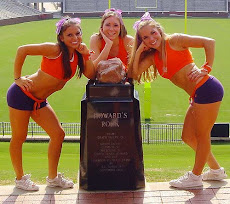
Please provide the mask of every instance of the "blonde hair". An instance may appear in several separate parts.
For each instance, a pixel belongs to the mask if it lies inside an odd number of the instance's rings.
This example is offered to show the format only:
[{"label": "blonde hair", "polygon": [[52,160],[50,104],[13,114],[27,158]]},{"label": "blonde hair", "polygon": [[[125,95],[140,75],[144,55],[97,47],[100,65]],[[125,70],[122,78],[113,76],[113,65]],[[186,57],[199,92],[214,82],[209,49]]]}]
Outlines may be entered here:
[{"label": "blonde hair", "polygon": [[[125,27],[121,18],[123,18],[117,14],[119,13],[117,13],[113,11],[109,11],[109,12],[104,13],[103,17],[102,15],[100,30],[103,27],[104,21],[108,18],[113,16],[117,18],[119,20],[120,24],[120,31],[119,35],[122,39],[123,38],[127,35],[127,31]],[[102,36],[100,32],[100,31],[99,29],[99,33],[98,35],[101,40]]]},{"label": "blonde hair", "polygon": [[[130,59],[129,64],[129,69],[132,69],[135,55],[136,51],[142,42],[141,35],[140,37],[139,30],[145,26],[152,26],[157,28],[160,33],[162,37],[162,54],[163,66],[167,67],[166,66],[166,58],[167,58],[165,50],[165,40],[167,39],[167,35],[165,33],[163,28],[159,23],[154,20],[142,20],[137,27],[137,29],[134,40],[134,44],[132,50]],[[155,65],[153,65],[148,68],[140,75],[136,81],[139,83],[142,83],[143,81],[148,82],[150,82],[156,79],[158,74],[157,70]],[[156,52],[156,50],[152,48],[148,50],[143,52],[142,53],[140,57],[140,62],[144,60],[147,56],[152,55]]]}]

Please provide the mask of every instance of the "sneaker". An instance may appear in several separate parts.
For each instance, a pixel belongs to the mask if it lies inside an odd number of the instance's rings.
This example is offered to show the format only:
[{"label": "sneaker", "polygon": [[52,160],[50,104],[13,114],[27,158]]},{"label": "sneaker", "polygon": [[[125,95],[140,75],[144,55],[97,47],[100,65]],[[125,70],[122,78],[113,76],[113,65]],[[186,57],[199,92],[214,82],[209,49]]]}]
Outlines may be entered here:
[{"label": "sneaker", "polygon": [[58,173],[56,178],[52,179],[50,179],[47,177],[46,176],[47,186],[52,187],[60,187],[65,189],[68,188],[73,188],[74,184],[73,181],[65,179],[61,173]]},{"label": "sneaker", "polygon": [[16,186],[17,188],[29,191],[38,191],[39,189],[39,185],[38,187],[35,183],[30,180],[31,175],[29,174],[27,174],[23,176],[22,177],[20,180],[15,179]]},{"label": "sneaker", "polygon": [[194,187],[203,186],[202,181],[202,177],[200,174],[199,176],[195,175],[190,171],[185,174],[185,175],[180,177],[180,178],[173,180],[170,181],[169,184],[174,187],[179,188],[189,188]]},{"label": "sneaker", "polygon": [[217,181],[227,178],[227,174],[226,174],[224,169],[222,166],[221,168],[216,170],[209,168],[209,170],[205,171],[202,175],[203,178],[201,178],[205,181],[210,180],[217,180]]}]

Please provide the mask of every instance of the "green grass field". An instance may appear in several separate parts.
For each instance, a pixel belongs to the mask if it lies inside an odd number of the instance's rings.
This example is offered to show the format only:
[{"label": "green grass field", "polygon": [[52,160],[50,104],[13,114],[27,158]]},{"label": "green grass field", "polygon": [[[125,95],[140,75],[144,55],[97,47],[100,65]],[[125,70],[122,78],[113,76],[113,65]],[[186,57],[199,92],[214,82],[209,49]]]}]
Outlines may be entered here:
[{"label": "green grass field", "polygon": [[[0,63],[0,116],[0,121],[9,121],[7,104],[6,103],[6,93],[8,88],[13,81],[13,66],[15,54],[18,46],[31,43],[56,42],[55,27],[56,19],[23,23],[15,25],[3,26],[0,27],[0,54],[1,58]],[[228,94],[230,90],[230,80],[227,78],[230,76],[229,55],[230,40],[229,36],[230,32],[229,19],[216,19],[188,18],[188,34],[199,35],[211,37],[216,40],[216,56],[212,74],[218,78],[223,84],[225,88],[225,96],[222,104],[217,122],[229,122],[229,118],[230,110],[229,106],[230,102],[230,95]],[[159,77],[156,81],[151,84],[151,88],[152,92],[151,97],[152,101],[151,110],[152,122],[183,122],[185,112],[188,106],[188,97],[186,93],[173,85],[169,81]],[[69,81],[64,89],[50,96],[48,100],[56,112],[61,122],[80,122],[80,101],[85,91],[85,87],[87,80],[84,76],[81,80],[73,79]],[[184,32],[184,19],[180,18],[159,18],[158,21],[164,26],[166,33]],[[90,36],[97,31],[100,25],[100,19],[82,19],[83,40],[88,46]],[[23,70],[24,75],[34,73],[39,68],[41,57],[37,56],[29,56],[26,61]],[[204,51],[201,49],[192,49],[195,61],[199,66],[203,64],[204,60]],[[135,87],[139,92],[142,120],[144,120],[144,93],[143,85],[136,85]],[[124,20],[129,34],[134,36],[134,32],[132,26],[136,19],[133,18]]]},{"label": "green grass field", "polygon": [[[187,171],[192,169],[194,158],[194,152],[186,145],[173,145],[167,144],[165,145],[143,145],[145,175],[147,182],[154,182],[167,181],[179,177]],[[47,151],[48,143],[25,143],[23,147],[23,164],[25,173],[31,173],[33,180],[40,184],[45,184],[45,180],[48,171],[47,166]],[[79,169],[80,147],[79,143],[63,143],[63,147],[59,165],[59,171],[64,172],[66,176],[77,182],[77,177]],[[9,142],[0,142],[0,185],[8,185],[13,184],[15,175],[12,167],[8,150],[9,146]],[[225,167],[227,173],[230,172],[230,162],[229,158],[230,150],[230,144],[217,144],[212,147],[213,152],[221,166]]]}]

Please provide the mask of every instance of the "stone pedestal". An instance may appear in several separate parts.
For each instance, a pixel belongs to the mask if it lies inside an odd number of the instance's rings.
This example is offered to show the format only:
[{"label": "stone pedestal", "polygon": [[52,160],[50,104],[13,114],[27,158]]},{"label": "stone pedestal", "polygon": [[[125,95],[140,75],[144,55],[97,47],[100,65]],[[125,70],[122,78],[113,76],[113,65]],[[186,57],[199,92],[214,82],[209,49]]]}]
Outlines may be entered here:
[{"label": "stone pedestal", "polygon": [[143,156],[141,134],[139,103],[137,92],[134,90],[134,86],[130,84],[126,85],[122,84],[99,84],[89,81],[86,87],[86,92],[81,102],[81,130],[80,153],[80,188],[88,190],[131,190],[145,187]]}]

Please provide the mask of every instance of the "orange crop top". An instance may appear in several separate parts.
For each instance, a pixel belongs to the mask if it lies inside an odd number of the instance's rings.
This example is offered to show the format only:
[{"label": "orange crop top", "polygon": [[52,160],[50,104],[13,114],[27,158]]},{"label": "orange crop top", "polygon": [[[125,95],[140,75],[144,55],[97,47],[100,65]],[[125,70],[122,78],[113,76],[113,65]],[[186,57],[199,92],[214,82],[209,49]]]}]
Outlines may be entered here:
[{"label": "orange crop top", "polygon": [[41,70],[50,75],[58,79],[64,80],[68,81],[70,79],[75,75],[78,63],[78,57],[75,51],[74,54],[71,60],[70,61],[70,65],[72,70],[72,74],[70,78],[66,79],[64,79],[64,72],[62,64],[62,52],[58,57],[54,58],[48,58],[44,56],[43,57],[41,63]]},{"label": "orange crop top", "polygon": [[167,72],[164,72],[163,69],[163,62],[159,57],[159,53],[158,51],[154,53],[154,61],[157,69],[160,75],[165,78],[170,79],[172,78],[175,73],[176,73],[185,66],[189,64],[194,62],[192,55],[192,54],[189,49],[187,49],[180,51],[174,50],[170,47],[169,42],[169,40],[166,40],[166,50],[167,60],[166,64],[167,68]]},{"label": "orange crop top", "polygon": [[[123,62],[126,67],[127,67],[128,63],[128,54],[125,48],[124,44],[123,39],[122,40],[119,36],[119,51],[117,56],[116,57],[121,59],[122,63]],[[103,49],[105,45],[105,42],[103,38],[102,40],[102,45],[100,51],[100,53]],[[108,56],[108,59],[115,58],[115,57]]]}]

